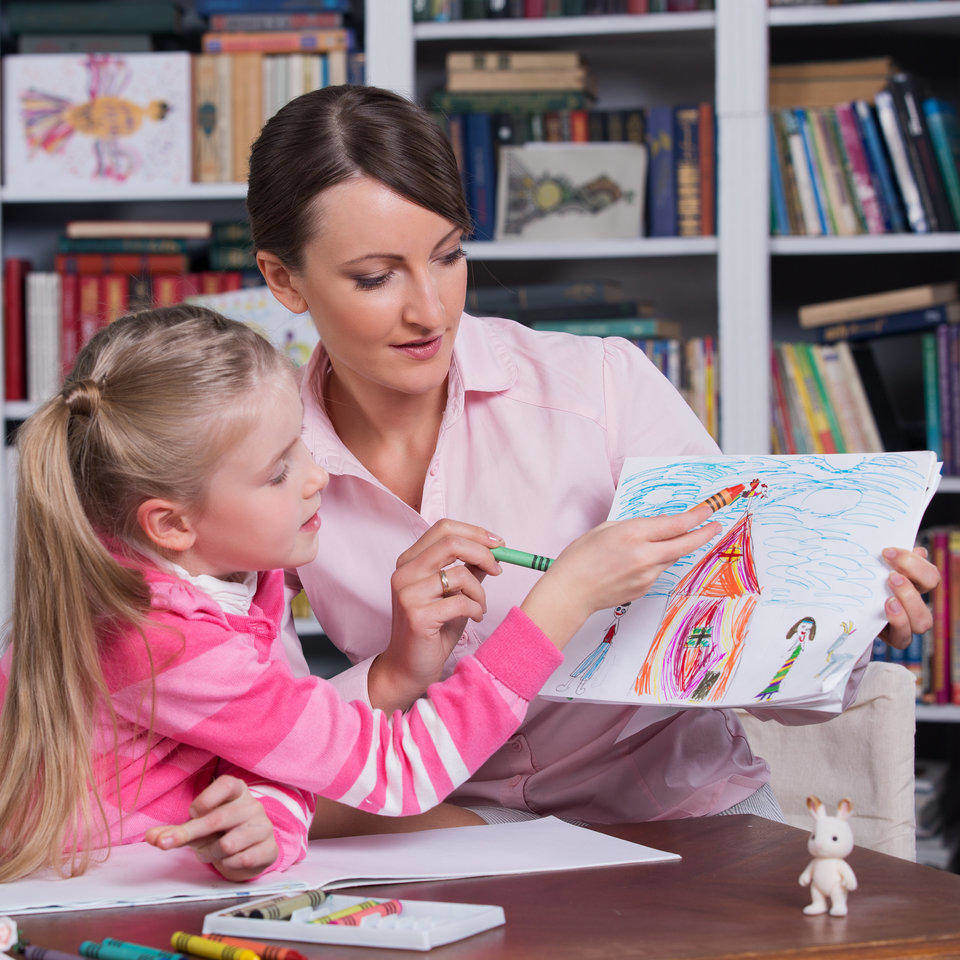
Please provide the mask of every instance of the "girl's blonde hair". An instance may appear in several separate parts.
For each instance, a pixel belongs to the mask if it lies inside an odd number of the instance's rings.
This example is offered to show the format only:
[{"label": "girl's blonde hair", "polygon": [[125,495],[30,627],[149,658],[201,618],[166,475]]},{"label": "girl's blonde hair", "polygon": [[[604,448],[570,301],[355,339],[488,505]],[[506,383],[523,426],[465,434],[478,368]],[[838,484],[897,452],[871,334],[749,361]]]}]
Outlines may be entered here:
[{"label": "girl's blonde hair", "polygon": [[82,872],[88,864],[95,815],[110,839],[92,758],[95,717],[102,708],[113,716],[100,659],[99,640],[117,627],[142,625],[151,602],[142,574],[116,560],[110,550],[134,551],[145,538],[137,523],[137,506],[148,498],[161,497],[202,509],[207,480],[218,460],[243,432],[256,408],[258,386],[291,369],[288,363],[257,333],[206,308],[185,306],[145,311],[116,320],[86,345],[62,390],[23,425],[18,435],[19,464],[11,641],[12,663],[0,724],[0,881],[10,881],[47,864],[70,874]]}]

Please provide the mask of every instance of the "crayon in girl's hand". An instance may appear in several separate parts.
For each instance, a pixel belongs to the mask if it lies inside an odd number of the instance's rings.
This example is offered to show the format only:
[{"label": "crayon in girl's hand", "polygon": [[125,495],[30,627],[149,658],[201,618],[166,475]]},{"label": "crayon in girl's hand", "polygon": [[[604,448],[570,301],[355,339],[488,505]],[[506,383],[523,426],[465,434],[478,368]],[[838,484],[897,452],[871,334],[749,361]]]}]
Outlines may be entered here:
[{"label": "crayon in girl's hand", "polygon": [[736,500],[746,488],[744,484],[737,484],[726,488],[708,497],[696,506],[708,505],[713,513]]},{"label": "crayon in girl's hand", "polygon": [[547,570],[553,563],[553,559],[516,550],[505,547],[496,547],[490,551],[498,561],[525,567],[542,572]]},{"label": "crayon in girl's hand", "polygon": [[237,947],[245,948],[252,951],[264,960],[308,960],[303,954],[291,948],[241,939],[233,937],[214,934],[205,934],[205,938]]}]

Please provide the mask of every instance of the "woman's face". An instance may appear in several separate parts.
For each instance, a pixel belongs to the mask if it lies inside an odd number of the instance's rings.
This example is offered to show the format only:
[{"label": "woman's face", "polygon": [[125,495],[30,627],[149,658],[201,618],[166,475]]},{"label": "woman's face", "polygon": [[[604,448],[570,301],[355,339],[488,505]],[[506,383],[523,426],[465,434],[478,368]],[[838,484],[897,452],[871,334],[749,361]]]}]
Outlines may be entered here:
[{"label": "woman's face", "polygon": [[336,372],[408,394],[422,394],[443,385],[449,369],[453,346],[465,300],[467,270],[461,244],[462,230],[451,222],[399,196],[377,181],[361,177],[325,190],[315,201],[319,220],[317,236],[303,248],[303,270],[291,280],[307,304]]}]

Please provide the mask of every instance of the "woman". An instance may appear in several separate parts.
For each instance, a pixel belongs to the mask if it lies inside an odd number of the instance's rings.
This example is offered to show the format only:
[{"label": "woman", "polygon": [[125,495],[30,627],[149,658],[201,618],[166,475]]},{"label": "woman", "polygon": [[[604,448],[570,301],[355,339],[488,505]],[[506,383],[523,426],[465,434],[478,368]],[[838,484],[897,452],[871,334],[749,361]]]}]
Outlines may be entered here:
[{"label": "woman", "polygon": [[[392,609],[390,583],[397,557],[445,516],[481,526],[516,546],[550,556],[607,515],[624,457],[714,455],[717,447],[676,391],[636,347],[625,341],[533,332],[511,321],[475,318],[463,313],[467,274],[461,242],[471,228],[456,162],[448,141],[425,112],[391,93],[374,88],[335,87],[298,97],[267,122],[251,153],[248,207],[259,267],[277,299],[297,314],[309,309],[322,340],[304,373],[305,442],[332,477],[324,502],[325,559],[332,544],[343,543],[341,562],[320,561],[296,571],[330,639],[356,663],[336,680],[342,692],[385,708],[404,707],[435,675],[424,673],[399,609]],[[724,710],[665,711],[660,709],[537,701],[518,732],[453,798],[476,813],[440,808],[445,823],[489,822],[551,813],[596,824],[748,811],[780,819],[766,763],[752,754],[734,713]],[[902,648],[930,619],[919,593],[937,583],[936,569],[917,553],[894,551],[886,640]],[[444,572],[453,589],[484,594],[487,616],[464,629],[445,670],[476,646],[538,574],[512,567],[480,587],[472,568],[460,565]],[[647,725],[618,744],[619,733],[638,712]],[[454,525],[436,530],[436,536],[459,532]]]}]

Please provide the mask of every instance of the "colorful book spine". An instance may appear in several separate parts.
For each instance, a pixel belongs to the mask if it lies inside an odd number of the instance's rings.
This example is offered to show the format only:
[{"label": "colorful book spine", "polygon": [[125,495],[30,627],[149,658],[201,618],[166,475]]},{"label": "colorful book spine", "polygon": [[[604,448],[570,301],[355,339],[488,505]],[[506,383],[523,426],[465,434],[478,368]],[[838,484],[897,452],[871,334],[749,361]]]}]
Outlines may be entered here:
[{"label": "colorful book spine", "polygon": [[947,665],[949,678],[950,702],[960,705],[960,530],[952,529],[947,534],[947,551],[948,613],[950,625],[948,643],[948,656]]},{"label": "colorful book spine", "polygon": [[863,144],[874,188],[884,221],[885,231],[890,232],[904,232],[907,227],[905,217],[884,148],[882,138],[875,118],[874,109],[867,101],[859,100],[853,103],[854,113]]},{"label": "colorful book spine", "polygon": [[603,319],[583,321],[538,321],[530,324],[531,328],[540,331],[565,332],[570,334],[607,337],[614,336],[629,338],[662,337],[676,337],[679,333],[679,327],[676,322],[653,319]]},{"label": "colorful book spine", "polygon": [[951,324],[947,329],[947,338],[949,357],[949,394],[951,414],[950,422],[951,438],[952,463],[950,472],[954,474],[960,474],[960,381],[958,381],[958,371],[960,371],[960,327]]},{"label": "colorful book spine", "polygon": [[900,127],[896,106],[892,94],[888,91],[881,91],[876,98],[877,116],[889,154],[910,227],[914,232],[925,233],[930,231],[930,226],[915,177],[908,158],[906,142]]},{"label": "colorful book spine", "polygon": [[941,584],[932,591],[933,633],[933,652],[931,686],[932,702],[941,703],[949,702],[950,694],[949,657],[950,650],[949,577],[948,542],[947,532],[943,530],[935,530],[931,537],[931,560],[941,573]]},{"label": "colorful book spine", "polygon": [[809,174],[821,233],[825,235],[836,233],[835,225],[831,221],[825,191],[823,174],[815,144],[807,111],[799,108],[793,111],[797,119],[797,124],[803,146],[805,160]]},{"label": "colorful book spine", "polygon": [[675,177],[676,161],[673,112],[671,107],[652,107],[648,113],[648,133],[649,167],[647,207],[649,211],[650,224],[649,235],[658,237],[677,236],[676,181]]},{"label": "colorful book spine", "polygon": [[[837,111],[832,108],[824,111],[824,120],[830,139],[831,149],[836,159],[842,192],[852,215],[854,232],[859,233],[871,233],[867,221],[867,216],[860,199],[860,194],[852,160],[848,152]],[[869,178],[866,174],[864,165],[864,179],[869,188]],[[862,146],[857,142],[856,147]]]},{"label": "colorful book spine", "polygon": [[213,54],[249,52],[258,52],[270,54],[315,53],[353,50],[352,31],[341,29],[328,30],[266,31],[259,32],[205,33],[202,39],[203,52]]},{"label": "colorful book spine", "polygon": [[699,105],[699,154],[701,235],[713,237],[716,233],[716,179],[715,175],[716,165],[716,127],[713,104],[705,102]]},{"label": "colorful book spine", "polygon": [[676,181],[677,235],[686,237],[700,236],[702,231],[701,217],[700,172],[700,113],[698,107],[678,107],[674,113],[674,140],[676,153],[675,176]]},{"label": "colorful book spine", "polygon": [[924,406],[927,449],[934,450],[939,460],[943,458],[941,435],[939,387],[939,377],[937,363],[937,349],[936,334],[928,333],[921,338]]},{"label": "colorful book spine", "polygon": [[834,412],[832,403],[816,361],[816,348],[808,343],[796,344],[803,374],[807,381],[817,427],[821,431],[824,450],[828,453],[845,453],[842,435]]},{"label": "colorful book spine", "polygon": [[954,473],[955,457],[953,446],[953,420],[951,396],[951,383],[949,333],[947,326],[937,327],[937,366],[939,377],[940,427],[942,458],[945,471],[949,474]]},{"label": "colorful book spine", "polygon": [[79,276],[73,273],[63,273],[61,277],[61,313],[60,317],[61,333],[61,374],[65,379],[73,367],[80,349],[79,300]]},{"label": "colorful book spine", "polygon": [[938,167],[955,224],[960,226],[960,174],[958,174],[958,160],[960,160],[960,128],[955,107],[947,101],[935,98],[928,98],[923,103],[923,108]]},{"label": "colorful book spine", "polygon": [[4,360],[5,398],[9,401],[24,400],[27,396],[26,318],[24,297],[26,277],[31,267],[30,262],[22,259],[9,258],[4,261]]},{"label": "colorful book spine", "polygon": [[957,322],[960,318],[960,309],[955,303],[939,305],[920,310],[913,310],[900,313],[845,322],[818,328],[818,334],[822,342],[828,343],[843,340],[861,340],[893,335],[911,333],[933,328],[941,324]]},{"label": "colorful book spine", "polygon": [[771,234],[778,236],[788,235],[792,232],[788,213],[782,166],[778,156],[774,116],[770,115],[768,123],[770,178],[771,222]]},{"label": "colorful book spine", "polygon": [[495,169],[492,121],[490,114],[482,113],[471,113],[466,115],[466,142],[468,161],[468,197],[474,228],[472,239],[480,241],[491,241],[494,236]]}]

